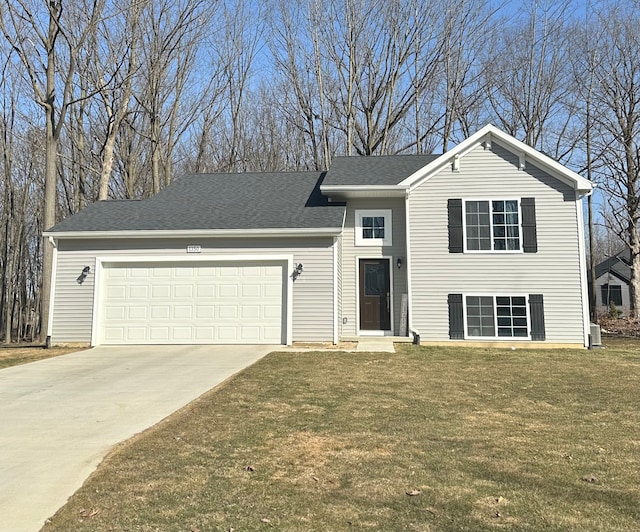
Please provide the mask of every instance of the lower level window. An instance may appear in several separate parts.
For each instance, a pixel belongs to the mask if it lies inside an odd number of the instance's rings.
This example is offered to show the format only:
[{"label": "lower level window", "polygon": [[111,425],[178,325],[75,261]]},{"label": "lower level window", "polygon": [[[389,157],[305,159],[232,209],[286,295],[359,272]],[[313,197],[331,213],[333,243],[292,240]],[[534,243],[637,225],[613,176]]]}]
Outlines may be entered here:
[{"label": "lower level window", "polygon": [[527,296],[466,296],[465,300],[466,314],[466,329],[468,337],[514,337],[525,338],[529,336],[529,328],[527,310]]}]

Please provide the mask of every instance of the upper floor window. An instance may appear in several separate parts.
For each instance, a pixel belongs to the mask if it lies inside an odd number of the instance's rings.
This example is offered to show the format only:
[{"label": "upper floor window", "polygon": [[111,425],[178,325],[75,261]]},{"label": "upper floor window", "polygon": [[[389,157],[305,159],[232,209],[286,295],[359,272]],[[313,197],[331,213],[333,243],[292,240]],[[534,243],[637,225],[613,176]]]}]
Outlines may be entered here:
[{"label": "upper floor window", "polygon": [[537,239],[535,198],[521,198],[519,199],[485,200],[472,200],[452,199],[448,200],[448,215],[449,253],[498,252],[512,252],[537,253]]},{"label": "upper floor window", "polygon": [[465,241],[467,251],[520,251],[520,220],[518,200],[500,200],[486,201],[471,200],[464,202],[465,214]]},{"label": "upper floor window", "polygon": [[355,211],[356,223],[355,245],[359,246],[374,246],[383,245],[388,246],[392,244],[392,217],[391,210],[359,210]]}]

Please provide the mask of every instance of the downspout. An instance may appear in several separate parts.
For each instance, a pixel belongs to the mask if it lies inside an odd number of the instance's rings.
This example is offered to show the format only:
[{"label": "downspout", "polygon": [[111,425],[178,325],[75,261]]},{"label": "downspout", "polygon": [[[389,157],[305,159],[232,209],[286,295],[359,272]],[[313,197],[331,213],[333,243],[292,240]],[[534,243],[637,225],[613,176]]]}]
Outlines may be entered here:
[{"label": "downspout", "polygon": [[405,244],[407,287],[408,326],[408,333],[413,336],[413,343],[417,345],[420,343],[420,335],[413,325],[412,319],[413,315],[412,308],[412,298],[411,253],[410,225],[409,204],[409,199],[410,191],[408,187],[405,194],[405,232],[406,240]]},{"label": "downspout", "polygon": [[53,327],[53,316],[55,297],[55,282],[57,267],[57,257],[58,247],[56,239],[52,236],[48,236],[48,242],[53,246],[52,266],[51,270],[50,289],[49,308],[46,339],[45,347],[48,348],[51,346],[51,339]]}]

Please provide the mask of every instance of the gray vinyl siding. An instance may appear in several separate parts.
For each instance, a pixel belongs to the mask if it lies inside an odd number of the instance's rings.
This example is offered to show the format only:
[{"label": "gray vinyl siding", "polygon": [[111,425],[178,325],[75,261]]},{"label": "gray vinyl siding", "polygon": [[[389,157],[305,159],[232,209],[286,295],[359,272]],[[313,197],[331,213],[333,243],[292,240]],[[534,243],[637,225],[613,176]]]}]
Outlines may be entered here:
[{"label": "gray vinyl siding", "polygon": [[[404,265],[400,270],[395,265],[398,257],[406,258],[406,237],[405,202],[403,198],[390,198],[386,199],[353,199],[348,201],[345,223],[342,239],[342,311],[341,322],[347,321],[342,324],[342,337],[348,337],[357,336],[359,327],[358,323],[357,294],[359,283],[357,258],[367,258],[390,257],[391,261],[390,268],[391,272],[393,299],[393,331],[395,335],[399,329],[401,302],[402,294],[407,293],[406,270]],[[355,246],[355,211],[364,209],[390,209],[392,213],[392,246]]]},{"label": "gray vinyl siding", "polygon": [[[183,239],[96,240],[60,240],[59,245],[56,275],[52,343],[91,342],[92,315],[94,292],[94,274],[96,258],[150,256],[187,257],[186,248],[187,244],[200,244],[203,251],[198,256],[209,256],[213,259],[222,258],[226,255],[293,255],[293,263],[302,263],[305,269],[293,284],[292,341],[332,341],[334,324],[333,267],[333,238],[247,239]],[[91,265],[92,272],[81,286],[75,281],[85,265]]]},{"label": "gray vinyl siding", "polygon": [[[59,250],[54,282],[55,286],[52,329],[53,330],[52,339],[53,343],[89,343],[91,339],[94,285],[95,281],[95,254],[79,250],[65,252]],[[90,266],[91,271],[80,285],[77,280],[85,266]]]},{"label": "gray vinyl siding", "polygon": [[[543,294],[547,343],[584,343],[578,219],[581,215],[573,189],[542,171],[527,160],[526,170],[518,170],[518,157],[494,142],[491,151],[478,146],[461,159],[459,173],[447,167],[413,191],[409,197],[412,287],[413,326],[425,341],[449,340],[447,298],[448,293],[477,294]],[[447,200],[451,198],[474,199],[501,199],[535,197],[538,253],[494,254],[448,253]]]}]

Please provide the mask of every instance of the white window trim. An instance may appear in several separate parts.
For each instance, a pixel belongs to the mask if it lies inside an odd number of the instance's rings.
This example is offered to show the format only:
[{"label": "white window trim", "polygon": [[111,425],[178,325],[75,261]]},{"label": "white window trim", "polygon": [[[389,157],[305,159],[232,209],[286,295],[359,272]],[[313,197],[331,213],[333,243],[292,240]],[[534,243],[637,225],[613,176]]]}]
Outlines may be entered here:
[{"label": "white window trim", "polygon": [[[522,214],[521,205],[521,197],[516,197],[512,197],[471,198],[462,198],[462,214],[463,236],[463,252],[471,254],[524,254],[523,239]],[[490,208],[490,234],[492,249],[494,244],[493,239],[493,212],[491,206],[492,201],[512,201],[514,200],[518,202],[519,250],[469,250],[467,247],[467,234],[466,211],[466,202],[471,201],[478,201],[489,202]]]},{"label": "white window trim", "polygon": [[[365,246],[369,247],[376,246],[392,246],[392,209],[378,209],[372,210],[368,209],[366,210],[355,210],[355,246]],[[368,239],[363,238],[362,231],[362,217],[384,217],[385,231],[385,239],[376,238]]]},{"label": "white window trim", "polygon": [[[463,314],[464,336],[465,340],[481,340],[504,341],[510,342],[531,340],[531,323],[529,294],[515,293],[463,293]],[[497,336],[472,336],[468,334],[467,309],[467,297],[493,297],[494,322],[494,326],[496,333],[498,328],[497,321],[496,298],[501,297],[525,297],[525,304],[527,324],[527,336]]]}]

